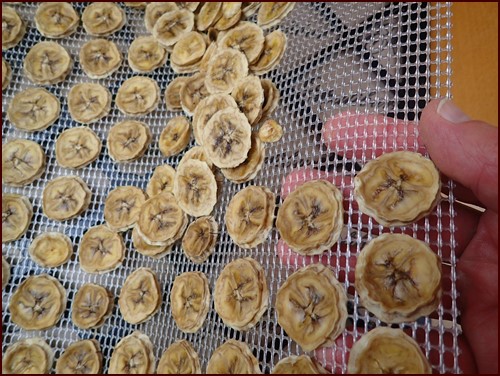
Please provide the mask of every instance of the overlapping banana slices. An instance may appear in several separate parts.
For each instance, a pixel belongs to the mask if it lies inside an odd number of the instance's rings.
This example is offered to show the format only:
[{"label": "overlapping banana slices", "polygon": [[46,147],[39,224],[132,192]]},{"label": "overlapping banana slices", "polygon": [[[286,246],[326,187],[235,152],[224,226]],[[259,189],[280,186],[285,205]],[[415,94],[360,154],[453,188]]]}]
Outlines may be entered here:
[{"label": "overlapping banana slices", "polygon": [[257,18],[257,24],[264,29],[270,28],[280,23],[291,11],[295,5],[293,2],[262,2],[258,11]]},{"label": "overlapping banana slices", "polygon": [[56,267],[68,262],[73,253],[73,245],[69,237],[59,232],[47,232],[39,235],[34,239],[29,248],[29,255],[37,264],[43,267]]},{"label": "overlapping banana slices", "polygon": [[200,101],[209,95],[208,91],[205,84],[205,73],[201,72],[188,77],[184,83],[181,87],[180,92],[180,98],[181,106],[185,113],[192,117],[194,112]]},{"label": "overlapping banana slices", "polygon": [[196,16],[196,29],[200,31],[204,31],[208,29],[211,25],[218,21],[222,14],[222,2],[204,2]]},{"label": "overlapping banana slices", "polygon": [[329,372],[322,367],[318,362],[306,355],[302,355],[298,356],[290,356],[283,359],[278,362],[274,367],[271,372],[271,374],[328,374]]},{"label": "overlapping banana slices", "polygon": [[152,35],[156,38],[158,42],[167,47],[172,46],[179,41],[184,34],[193,30],[194,24],[194,14],[187,9],[177,9],[164,13],[154,24]]},{"label": "overlapping banana slices", "polygon": [[143,156],[150,144],[152,137],[151,131],[147,125],[139,121],[127,120],[116,124],[111,128],[108,134],[108,151],[111,158],[117,162],[129,162],[134,161]]},{"label": "overlapping banana slices", "polygon": [[143,36],[135,39],[131,44],[128,51],[128,64],[134,72],[143,73],[151,72],[165,64],[168,57],[168,53],[166,49],[151,36]]},{"label": "overlapping banana slices", "polygon": [[226,179],[238,184],[250,181],[255,178],[255,177],[261,169],[265,158],[265,145],[261,141],[256,133],[254,131],[251,138],[252,143],[247,158],[243,163],[236,167],[228,169],[224,168],[220,170]]},{"label": "overlapping banana slices", "polygon": [[136,76],[126,80],[118,90],[116,98],[116,104],[119,110],[126,115],[135,116],[144,115],[150,113],[156,109],[160,100],[160,93],[158,85],[153,79],[141,76]]},{"label": "overlapping banana slices", "polygon": [[261,2],[242,2],[241,9],[244,17],[247,18],[251,17],[252,15],[256,13],[259,8],[261,4]]},{"label": "overlapping banana slices", "polygon": [[440,197],[440,190],[441,186],[439,173],[432,161],[415,152],[401,151],[385,154],[367,163],[354,179],[354,195],[362,212],[372,217],[383,226],[402,226],[410,224],[426,216],[435,208]]},{"label": "overlapping banana slices", "polygon": [[249,64],[252,64],[256,62],[262,53],[264,46],[264,35],[262,29],[257,25],[251,22],[240,22],[237,26],[231,29],[222,37],[218,43],[218,48],[230,48],[235,49],[244,53]]},{"label": "overlapping banana slices", "polygon": [[175,176],[175,169],[169,165],[165,164],[166,165],[160,165],[156,167],[150,179],[146,188],[146,193],[150,198],[155,196],[165,191],[169,192],[173,192],[173,184]]},{"label": "overlapping banana slices", "polygon": [[261,80],[257,76],[250,75],[239,82],[230,94],[235,100],[241,112],[243,112],[252,126],[254,126],[261,118],[264,99],[264,92],[261,84]]},{"label": "overlapping banana slices", "polygon": [[279,91],[276,86],[271,80],[267,79],[261,79],[261,85],[264,91],[264,99],[262,111],[261,119],[265,119],[273,113],[279,103],[280,95]]},{"label": "overlapping banana slices", "polygon": [[375,374],[380,373],[391,374],[395,373],[418,374],[431,374],[432,370],[428,362],[417,343],[400,329],[396,329],[385,327],[378,327],[363,335],[351,348],[347,370],[349,374]]},{"label": "overlapping banana slices", "polygon": [[112,293],[102,286],[96,284],[88,283],[81,286],[75,294],[72,305],[72,320],[75,326],[82,329],[95,329],[101,327],[112,312],[114,304],[114,298]]},{"label": "overlapping banana slices", "polygon": [[331,248],[339,239],[343,226],[343,218],[342,195],[338,189],[331,183],[325,180],[317,180],[304,183],[286,197],[277,214],[276,226],[282,238],[293,251],[305,255],[312,255],[319,254]]},{"label": "overlapping banana slices", "polygon": [[226,265],[217,280],[215,285],[214,296],[215,309],[218,314],[226,325],[236,330],[240,330],[245,331],[255,326],[267,309],[269,297],[269,290],[267,286],[266,278],[262,266],[254,259],[248,257],[237,259]]},{"label": "overlapping banana slices", "polygon": [[74,218],[84,212],[88,207],[90,203],[92,194],[87,185],[82,179],[76,176],[62,176],[49,181],[43,190],[42,203],[43,212],[48,218],[59,221],[64,221]]},{"label": "overlapping banana slices", "polygon": [[165,96],[165,103],[168,111],[173,111],[182,110],[180,95],[180,91],[182,86],[186,81],[188,77],[177,77],[169,83],[165,91],[164,98]]},{"label": "overlapping banana slices", "polygon": [[39,5],[35,15],[35,23],[38,30],[43,36],[51,38],[64,38],[74,33],[78,26],[80,19],[78,15],[71,4],[66,2],[56,2],[52,3],[44,2]]},{"label": "overlapping banana slices", "polygon": [[147,195],[139,188],[131,186],[121,186],[110,191],[105,201],[104,212],[104,218],[109,228],[113,230],[122,232],[134,227],[138,219],[141,208],[147,199]]},{"label": "overlapping banana slices", "polygon": [[185,340],[178,340],[167,348],[164,352],[159,361],[156,373],[159,374],[201,374],[201,367],[199,357],[195,350],[189,342]]},{"label": "overlapping banana slices", "polygon": [[102,373],[102,368],[103,358],[98,340],[91,339],[89,340],[84,340],[76,341],[67,347],[59,358],[56,363],[56,374],[79,374],[83,373],[88,374],[98,374]]},{"label": "overlapping banana slices", "polygon": [[86,7],[82,15],[82,21],[84,29],[89,35],[96,36],[109,36],[122,28],[126,22],[126,15],[122,8],[116,4],[111,2],[95,2]]},{"label": "overlapping banana slices", "polygon": [[250,186],[243,189],[233,196],[226,210],[225,220],[228,233],[233,241],[242,248],[253,248],[265,241],[272,227],[274,217],[275,201],[275,196],[268,188],[261,186]]},{"label": "overlapping banana slices", "polygon": [[128,7],[135,9],[145,9],[149,2],[124,2],[124,4]]},{"label": "overlapping banana slices", "polygon": [[356,265],[356,290],[359,295],[361,304],[381,320],[388,323],[412,322],[422,316],[428,315],[436,309],[441,299],[441,260],[424,242],[403,234],[384,234],[369,242],[363,249],[358,257]]},{"label": "overlapping banana slices", "polygon": [[46,157],[44,152],[40,145],[33,141],[22,139],[15,139],[2,145],[2,182],[7,185],[14,186],[24,186],[29,184],[40,177],[44,173],[46,164]]},{"label": "overlapping banana slices", "polygon": [[12,7],[8,6],[2,6],[2,50],[6,50],[14,47],[21,41],[24,36],[26,29],[25,23],[18,14]]},{"label": "overlapping banana slices", "polygon": [[163,129],[160,135],[158,143],[159,143],[159,148],[162,154],[167,157],[173,156],[179,154],[182,150],[186,148],[190,141],[191,135],[191,127],[188,119],[182,115],[169,120],[167,124]]},{"label": "overlapping banana slices", "polygon": [[73,120],[81,123],[88,124],[96,122],[108,114],[111,108],[111,94],[107,88],[99,84],[91,83],[81,83],[73,86],[69,91],[67,101],[68,105],[68,109]]},{"label": "overlapping banana slices", "polygon": [[15,194],[2,194],[2,243],[12,242],[18,239],[24,235],[30,225],[33,214],[33,208],[28,198],[24,196]]},{"label": "overlapping banana slices", "polygon": [[153,33],[154,26],[158,20],[163,14],[179,9],[175,2],[150,2],[146,7],[144,19],[145,24],[146,28],[149,33]]},{"label": "overlapping banana slices", "polygon": [[213,252],[215,248],[218,232],[218,225],[214,218],[210,216],[207,216],[198,218],[188,226],[182,240],[182,248],[187,257],[192,261],[198,264],[200,264],[207,260],[208,258]]},{"label": "overlapping banana slices", "polygon": [[270,143],[277,142],[282,138],[283,134],[283,130],[279,123],[272,119],[267,119],[262,125],[259,129],[258,134],[259,139],[263,142]]},{"label": "overlapping banana slices", "polygon": [[129,335],[123,338],[117,343],[111,356],[108,372],[110,374],[153,374],[155,371],[155,358],[152,343],[148,336],[139,331],[136,331]]},{"label": "overlapping banana slices", "polygon": [[59,83],[64,81],[72,68],[73,62],[71,57],[67,51],[62,46],[55,42],[49,42],[43,41],[38,43],[30,49],[24,60],[24,71],[26,75],[33,83],[43,85],[50,85]]},{"label": "overlapping banana slices", "polygon": [[120,266],[125,256],[125,245],[123,239],[120,234],[110,229],[104,225],[100,225],[89,228],[83,236],[79,245],[79,261],[81,269],[88,273],[95,273],[99,274],[108,272],[113,270]]},{"label": "overlapping banana slices", "polygon": [[[178,167],[179,168],[185,163],[188,161],[193,159],[201,161],[206,163],[211,170],[215,173],[216,168],[215,167],[205,152],[204,148],[200,146],[195,146],[191,148],[184,154],[184,155],[179,162]],[[217,180],[217,175],[216,178]]]},{"label": "overlapping banana slices", "polygon": [[277,293],[275,308],[277,312],[278,322],[288,336],[298,343],[304,351],[311,351],[321,347],[326,347],[332,345],[334,340],[344,331],[347,317],[347,298],[344,288],[335,277],[333,270],[321,264],[312,264],[298,270],[291,275],[279,289]]},{"label": "overlapping banana slices", "polygon": [[192,73],[199,70],[199,63],[204,55],[207,44],[203,35],[198,32],[192,31],[182,35],[178,42],[174,45],[170,60],[170,64],[175,73]]},{"label": "overlapping banana slices", "polygon": [[54,358],[54,352],[44,339],[38,337],[21,340],[8,347],[2,358],[2,374],[49,374],[53,364]]},{"label": "overlapping banana slices", "polygon": [[12,322],[26,330],[38,330],[47,329],[54,326],[60,319],[66,307],[67,298],[66,291],[59,281],[53,277],[46,274],[31,276],[24,280],[11,297],[9,304],[9,308]]},{"label": "overlapping banana slices", "polygon": [[87,127],[73,127],[62,132],[56,140],[55,151],[57,163],[62,167],[76,169],[82,168],[88,165],[98,158],[102,145],[100,140],[93,130]]},{"label": "overlapping banana slices", "polygon": [[236,25],[240,21],[242,14],[241,8],[242,4],[241,2],[223,2],[222,4],[221,11],[222,15],[213,26],[216,30],[220,31],[227,30]]},{"label": "overlapping banana slices", "polygon": [[213,353],[207,365],[206,374],[261,374],[258,361],[254,356],[246,343],[230,339],[217,348]]},{"label": "overlapping banana slices", "polygon": [[6,260],[2,254],[2,290],[5,288],[9,281],[10,277],[10,265]]},{"label": "overlapping banana slices", "polygon": [[79,58],[80,64],[84,72],[91,78],[95,79],[106,78],[119,69],[123,59],[122,54],[114,42],[103,39],[94,39],[83,44],[79,52]]},{"label": "overlapping banana slices", "polygon": [[11,69],[10,64],[5,61],[3,57],[2,58],[2,91],[6,89],[9,86],[11,78],[11,73],[12,73]]},{"label": "overlapping banana slices", "polygon": [[157,259],[161,258],[170,253],[173,247],[173,244],[168,245],[164,246],[156,246],[148,244],[139,233],[136,227],[132,231],[132,240],[135,250],[143,255]]},{"label": "overlapping banana slices", "polygon": [[257,75],[261,75],[269,72],[275,68],[278,65],[282,58],[286,49],[287,41],[286,35],[280,30],[276,30],[269,34],[265,36],[264,47],[262,52],[258,60],[254,63],[249,66],[250,71]]},{"label": "overlapping banana slices", "polygon": [[248,75],[248,61],[245,55],[237,50],[229,48],[224,49],[218,49],[211,58],[208,65],[205,80],[205,85],[209,93],[214,94],[221,93],[230,94],[240,81]]}]

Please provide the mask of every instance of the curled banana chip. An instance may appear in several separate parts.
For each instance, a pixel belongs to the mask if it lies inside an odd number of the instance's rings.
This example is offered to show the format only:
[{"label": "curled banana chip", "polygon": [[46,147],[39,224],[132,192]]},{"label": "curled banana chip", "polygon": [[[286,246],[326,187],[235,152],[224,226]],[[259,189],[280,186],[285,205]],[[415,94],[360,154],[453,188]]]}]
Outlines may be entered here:
[{"label": "curled banana chip", "polygon": [[125,252],[125,245],[123,239],[119,233],[113,231],[103,224],[89,228],[82,238],[79,247],[79,260],[81,269],[88,273],[105,273],[113,270],[120,266],[124,258]]},{"label": "curled banana chip", "polygon": [[2,194],[2,243],[12,242],[18,239],[24,235],[30,225],[33,214],[33,209],[31,203],[27,197],[15,194]]},{"label": "curled banana chip", "polygon": [[262,108],[262,112],[261,119],[265,119],[274,112],[278,104],[280,97],[279,91],[276,86],[271,80],[265,79],[261,79],[261,85],[264,91],[264,100]]},{"label": "curled banana chip", "polygon": [[24,71],[27,77],[35,84],[46,85],[56,84],[64,81],[66,77],[72,69],[73,62],[68,52],[60,45],[54,42],[39,42],[30,49],[24,60]]},{"label": "curled banana chip", "polygon": [[218,232],[218,225],[214,218],[210,216],[206,216],[198,218],[189,225],[182,240],[182,248],[187,257],[194,262],[200,264],[207,260],[209,256],[213,253],[216,244]]},{"label": "curled banana chip", "polygon": [[167,348],[161,357],[160,361],[159,361],[156,373],[159,374],[201,374],[201,369],[199,357],[195,350],[189,342],[185,340],[178,340]]},{"label": "curled banana chip", "polygon": [[89,127],[73,127],[62,132],[56,141],[55,149],[56,159],[58,164],[63,167],[76,169],[85,167],[98,158],[102,146],[101,142],[95,133]]},{"label": "curled banana chip", "polygon": [[201,31],[205,31],[212,25],[216,23],[222,15],[222,2],[205,2],[198,13],[196,19],[196,26],[197,30]]},{"label": "curled banana chip", "polygon": [[164,94],[167,110],[172,111],[182,110],[180,94],[181,89],[188,77],[177,77],[169,83],[166,89]]},{"label": "curled banana chip", "polygon": [[127,115],[136,116],[148,114],[155,110],[159,103],[160,99],[160,94],[158,84],[154,80],[147,77],[135,76],[125,81],[118,90],[116,98],[116,105],[121,112]]},{"label": "curled banana chip", "polygon": [[254,179],[262,167],[265,157],[265,145],[263,145],[256,133],[252,133],[252,144],[248,154],[247,158],[243,163],[236,167],[228,169],[221,169],[222,174],[229,180],[238,184],[246,182]]},{"label": "curled banana chip", "polygon": [[276,308],[279,324],[288,335],[301,346],[304,351],[311,351],[321,347],[329,347],[344,330],[347,317],[347,297],[343,286],[339,283],[331,269],[321,264],[312,264],[298,270],[292,274],[278,290],[276,298]]},{"label": "curled banana chip", "polygon": [[192,76],[187,78],[180,90],[180,100],[182,108],[186,114],[192,116],[196,108],[200,101],[209,95],[209,93],[205,85],[205,73],[197,73]]},{"label": "curled banana chip", "polygon": [[24,36],[26,30],[25,23],[14,9],[14,8],[7,6],[2,6],[2,50],[6,50],[14,47],[21,41]]},{"label": "curled banana chip", "polygon": [[286,49],[287,44],[287,40],[286,36],[281,30],[276,30],[266,36],[265,39],[263,51],[258,60],[253,64],[249,66],[250,71],[257,75],[261,75],[269,72],[275,68],[278,65],[282,58]]},{"label": "curled banana chip", "polygon": [[11,78],[11,73],[12,73],[10,65],[2,58],[2,91],[4,90],[9,86]]},{"label": "curled banana chip", "polygon": [[40,145],[33,141],[21,139],[15,139],[2,145],[2,180],[4,184],[14,186],[24,186],[29,184],[40,177],[44,173],[46,164],[46,156]]},{"label": "curled banana chip", "polygon": [[69,91],[67,100],[68,104],[68,109],[73,120],[81,123],[88,124],[96,122],[108,114],[111,108],[111,94],[107,88],[99,84],[91,83],[81,83],[73,86]]},{"label": "curled banana chip", "polygon": [[162,154],[167,157],[173,156],[178,154],[189,145],[191,134],[191,127],[187,118],[183,116],[181,116],[170,119],[160,134],[159,143],[159,148]]},{"label": "curled banana chip", "polygon": [[144,19],[146,28],[149,33],[153,33],[154,26],[159,18],[164,14],[175,10],[179,9],[175,2],[151,2],[146,6],[145,15]]},{"label": "curled banana chip", "polygon": [[243,53],[233,49],[225,48],[227,49],[219,49],[211,58],[208,65],[205,81],[205,85],[209,93],[213,94],[220,93],[228,93],[232,92],[239,82],[248,75],[248,62],[246,57]]},{"label": "curled banana chip", "polygon": [[8,282],[10,278],[10,265],[6,260],[2,254],[2,289],[4,289],[8,283]]},{"label": "curled banana chip", "polygon": [[236,340],[230,339],[217,348],[213,353],[207,365],[206,374],[261,374],[258,361],[249,349],[247,344]]},{"label": "curled banana chip", "polygon": [[82,329],[95,329],[101,327],[112,312],[114,304],[114,298],[111,292],[99,285],[89,283],[81,286],[78,290],[74,297],[72,305],[72,320],[75,326]]},{"label": "curled banana chip", "polygon": [[81,178],[74,176],[62,176],[48,182],[43,191],[42,204],[43,212],[48,218],[60,221],[71,219],[79,215],[89,207],[92,194],[87,185]]},{"label": "curled banana chip", "polygon": [[35,15],[35,23],[38,30],[43,36],[51,38],[64,38],[74,33],[78,26],[80,20],[78,15],[71,4],[66,2],[56,2],[52,3],[46,2],[42,2],[39,6]]},{"label": "curled banana chip", "polygon": [[257,24],[264,29],[270,28],[280,23],[293,9],[295,5],[293,2],[263,2],[258,11],[257,20]]},{"label": "curled banana chip", "polygon": [[158,41],[158,42],[167,47],[172,46],[179,41],[182,36],[193,29],[194,25],[194,14],[190,11],[186,9],[177,9],[163,14],[155,23],[153,29],[153,35]]},{"label": "curled banana chip", "polygon": [[153,374],[155,371],[155,359],[153,349],[153,345],[148,336],[138,331],[136,331],[131,334],[121,339],[115,347],[110,360],[108,372],[110,374]]},{"label": "curled banana chip", "polygon": [[82,45],[79,54],[79,59],[82,69],[89,77],[94,79],[105,78],[117,71],[121,65],[123,58],[121,53],[117,46],[114,42],[103,39],[93,39]]},{"label": "curled banana chip", "polygon": [[126,24],[126,18],[124,10],[116,4],[111,2],[95,2],[86,7],[82,15],[82,21],[84,29],[89,35],[96,36],[108,36],[121,29]]},{"label": "curled banana chip", "polygon": [[103,359],[98,340],[82,340],[74,342],[68,346],[56,362],[56,374],[77,374],[81,373],[90,374],[98,374],[102,373],[102,365]]},{"label": "curled banana chip", "polygon": [[354,179],[354,195],[362,212],[372,217],[383,226],[402,226],[410,224],[427,215],[435,208],[440,197],[440,180],[439,173],[432,161],[417,153],[406,151],[402,151],[385,154],[367,163]]},{"label": "curled banana chip", "polygon": [[34,239],[29,248],[30,257],[39,265],[43,267],[56,267],[68,262],[73,253],[73,245],[70,238],[61,233],[55,232],[48,232],[41,234]]},{"label": "curled banana chip", "polygon": [[131,186],[122,186],[114,189],[109,193],[106,199],[104,209],[104,217],[110,229],[117,231],[125,231],[135,226],[138,219],[141,208],[147,199],[147,195],[139,188]]},{"label": "curled banana chip", "polygon": [[419,374],[431,374],[432,370],[428,362],[417,343],[400,329],[394,329],[386,327],[378,327],[363,335],[359,340],[355,342],[351,350],[347,369],[349,374],[370,374],[383,373],[387,374],[396,373]]},{"label": "curled banana chip", "polygon": [[127,120],[116,124],[110,129],[108,136],[108,149],[110,157],[115,161],[120,162],[128,162],[136,160],[143,156],[147,149],[152,138],[151,132],[148,126],[141,122],[131,120]]},{"label": "curled banana chip", "polygon": [[134,72],[145,73],[151,72],[165,64],[168,57],[167,50],[151,36],[142,36],[144,37],[139,37],[132,42],[129,48],[128,55],[128,61],[129,65]]},{"label": "curled banana chip", "polygon": [[258,134],[259,139],[264,142],[268,142],[270,143],[279,141],[283,135],[283,130],[281,126],[274,120],[268,118],[262,125],[259,129]]},{"label": "curled banana chip", "polygon": [[299,356],[290,356],[279,361],[274,367],[271,372],[271,374],[328,374],[329,372],[322,367],[318,362],[306,355],[301,355]]},{"label": "curled banana chip", "polygon": [[186,66],[191,65],[201,60],[205,52],[206,48],[206,44],[202,34],[194,31],[192,31],[182,35],[178,42],[174,45],[170,61],[174,64],[180,66]]},{"label": "curled banana chip", "polygon": [[186,162],[193,159],[198,160],[199,160],[206,163],[209,168],[214,172],[215,168],[213,164],[201,146],[194,146],[187,151],[179,162],[178,167],[179,168]]},{"label": "curled banana chip", "polygon": [[49,374],[53,364],[54,356],[53,350],[51,348],[42,338],[36,337],[19,341],[8,347],[2,358],[2,374]]},{"label": "curled banana chip", "polygon": [[239,82],[233,90],[231,95],[235,100],[241,112],[243,112],[248,119],[249,123],[253,126],[260,120],[262,112],[262,108],[264,100],[264,92],[259,78],[255,76],[250,75]]},{"label": "curled banana chip", "polygon": [[241,22],[235,27],[227,32],[220,41],[219,46],[222,48],[230,48],[235,49],[244,53],[249,63],[252,64],[258,60],[264,48],[264,35],[262,29],[252,22]]},{"label": "curled banana chip", "polygon": [[161,246],[154,246],[147,243],[139,233],[135,226],[132,232],[132,241],[136,251],[146,256],[151,257],[157,259],[161,258],[168,254],[172,251],[173,245]]},{"label": "curled banana chip", "polygon": [[150,198],[155,196],[165,191],[172,192],[173,188],[173,183],[175,176],[175,169],[169,165],[161,165],[156,167],[154,171],[146,188],[146,193]]}]

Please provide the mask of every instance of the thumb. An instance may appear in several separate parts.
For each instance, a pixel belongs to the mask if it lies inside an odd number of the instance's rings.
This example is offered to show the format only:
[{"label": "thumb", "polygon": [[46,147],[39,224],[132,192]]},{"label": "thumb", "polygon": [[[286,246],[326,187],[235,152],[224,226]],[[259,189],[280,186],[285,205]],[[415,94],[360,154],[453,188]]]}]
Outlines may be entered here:
[{"label": "thumb", "polygon": [[421,142],[426,146],[431,158],[443,174],[455,180],[472,191],[480,202],[488,208],[497,211],[498,203],[498,129],[484,122],[472,120],[465,114],[451,101],[446,99],[431,101],[423,111],[419,125],[420,137]]}]

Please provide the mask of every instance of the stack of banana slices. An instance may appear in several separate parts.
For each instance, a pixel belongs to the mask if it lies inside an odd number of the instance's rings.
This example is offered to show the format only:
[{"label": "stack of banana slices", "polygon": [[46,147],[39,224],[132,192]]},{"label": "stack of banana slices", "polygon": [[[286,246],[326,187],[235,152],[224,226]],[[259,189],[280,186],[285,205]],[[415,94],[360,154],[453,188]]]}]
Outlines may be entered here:
[{"label": "stack of banana slices", "polygon": [[45,172],[46,160],[46,156],[43,150],[39,144],[33,141],[22,139],[15,139],[2,144],[2,182],[7,185],[20,187],[31,183],[38,178]]},{"label": "stack of banana slices", "polygon": [[43,212],[48,218],[59,221],[65,221],[77,217],[89,207],[91,201],[92,193],[85,182],[79,176],[62,176],[48,182],[43,191],[42,200],[42,204]]}]

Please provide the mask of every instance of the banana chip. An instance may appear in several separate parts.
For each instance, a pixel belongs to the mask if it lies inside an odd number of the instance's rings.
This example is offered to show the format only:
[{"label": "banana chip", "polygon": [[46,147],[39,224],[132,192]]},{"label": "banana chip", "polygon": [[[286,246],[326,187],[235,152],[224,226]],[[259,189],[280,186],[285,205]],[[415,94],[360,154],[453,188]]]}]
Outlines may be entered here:
[{"label": "banana chip", "polygon": [[241,8],[242,2],[223,2],[221,11],[223,16],[214,24],[214,28],[220,31],[227,30],[237,24],[240,20],[242,15]]},{"label": "banana chip", "polygon": [[12,7],[6,6],[2,6],[2,50],[6,50],[14,47],[23,39],[26,29],[25,23],[18,14]]},{"label": "banana chip", "polygon": [[153,349],[153,345],[148,336],[138,331],[136,331],[131,334],[121,339],[115,347],[110,360],[108,372],[110,374],[153,374],[155,371],[155,359]]},{"label": "banana chip", "polygon": [[116,98],[116,104],[119,110],[126,115],[134,116],[145,115],[155,110],[159,104],[160,98],[160,94],[158,84],[151,78],[139,76],[135,76],[125,81],[118,90]]},{"label": "banana chip", "polygon": [[218,232],[218,225],[214,218],[210,216],[205,216],[197,219],[188,226],[182,240],[182,248],[187,257],[192,261],[198,264],[200,264],[207,260],[209,256],[213,253],[216,244]]},{"label": "banana chip", "polygon": [[219,49],[211,58],[208,65],[205,81],[205,85],[209,93],[214,94],[220,93],[227,94],[233,91],[239,82],[248,75],[248,62],[246,57],[243,53],[236,50],[227,48],[225,49]]},{"label": "banana chip", "polygon": [[276,86],[271,80],[265,79],[261,79],[261,85],[264,91],[264,100],[262,108],[262,112],[261,119],[265,119],[273,113],[279,103],[280,95],[279,91]]},{"label": "banana chip", "polygon": [[102,367],[103,359],[98,340],[82,340],[74,342],[70,345],[69,345],[56,362],[56,374],[78,374],[82,373],[89,374],[98,374],[102,373]]},{"label": "banana chip", "polygon": [[178,154],[189,145],[191,134],[191,127],[187,118],[183,116],[181,116],[170,119],[160,134],[159,143],[159,148],[162,154],[167,157],[173,156]]},{"label": "banana chip", "polygon": [[4,90],[9,86],[11,78],[11,73],[12,73],[10,65],[2,58],[2,91]]},{"label": "banana chip", "polygon": [[192,116],[196,108],[200,101],[209,95],[209,93],[205,85],[205,73],[197,73],[192,76],[187,78],[180,90],[180,100],[182,108],[187,115]]},{"label": "banana chip", "polygon": [[123,58],[120,51],[114,42],[103,39],[93,39],[82,45],[79,54],[79,58],[80,64],[84,72],[91,78],[95,79],[106,78],[118,70],[121,65]]},{"label": "banana chip", "polygon": [[12,242],[18,239],[24,235],[30,225],[33,214],[33,209],[31,203],[27,197],[15,194],[2,194],[2,243]]},{"label": "banana chip", "polygon": [[134,227],[138,219],[141,208],[147,199],[147,195],[139,188],[131,186],[122,186],[114,189],[109,193],[106,199],[104,209],[104,218],[109,228],[113,230],[122,232]]},{"label": "banana chip", "polygon": [[172,251],[173,245],[161,246],[154,246],[147,243],[139,233],[135,226],[132,232],[132,241],[136,251],[146,256],[154,258],[159,259],[170,253]]},{"label": "banana chip", "polygon": [[201,161],[206,163],[207,165],[214,173],[215,167],[211,161],[208,157],[203,148],[204,147],[198,146],[194,146],[187,151],[179,162],[178,167],[179,168],[186,162],[193,159]]},{"label": "banana chip", "polygon": [[243,112],[252,126],[256,124],[261,118],[264,99],[264,92],[261,84],[261,80],[257,76],[250,75],[239,82],[230,94],[235,100],[241,112]]},{"label": "banana chip", "polygon": [[280,23],[293,9],[295,5],[293,2],[262,2],[260,7],[258,11],[257,20],[257,24],[264,29],[270,28]]},{"label": "banana chip", "polygon": [[48,182],[43,191],[42,204],[43,212],[48,218],[60,221],[69,220],[79,215],[89,207],[92,194],[85,182],[81,178],[74,176],[62,176]]},{"label": "banana chip", "polygon": [[35,15],[35,23],[38,30],[43,36],[51,38],[64,38],[74,33],[78,26],[80,19],[78,15],[71,4],[66,2],[56,2],[52,3],[46,2],[42,2],[39,6]]},{"label": "banana chip", "polygon": [[329,372],[323,368],[320,364],[306,355],[301,355],[299,356],[290,356],[279,361],[274,367],[271,372],[271,374],[328,374]]},{"label": "banana chip", "polygon": [[163,14],[179,9],[175,2],[150,2],[146,7],[145,15],[144,19],[146,28],[149,33],[153,33],[154,26],[158,20]]},{"label": "banana chip", "polygon": [[258,11],[259,8],[261,4],[261,2],[243,2],[241,8],[242,12],[244,17],[248,19],[249,18]]},{"label": "banana chip", "polygon": [[95,2],[86,7],[82,15],[82,21],[84,29],[89,35],[96,36],[109,36],[122,28],[126,22],[126,18],[124,10],[116,4],[111,2]]},{"label": "banana chip", "polygon": [[73,253],[73,245],[70,238],[61,233],[55,232],[47,232],[41,234],[34,239],[29,248],[30,257],[39,265],[43,267],[56,267],[68,262]]},{"label": "banana chip", "polygon": [[283,135],[283,130],[281,126],[274,120],[270,119],[265,121],[259,129],[258,134],[259,139],[263,142],[271,143],[279,141]]},{"label": "banana chip", "polygon": [[2,254],[2,289],[4,289],[8,283],[10,278],[10,265],[6,260]]},{"label": "banana chip", "polygon": [[81,329],[95,329],[101,327],[112,312],[114,304],[114,298],[112,293],[105,288],[99,285],[89,283],[81,286],[78,290],[74,297],[72,305],[72,320],[75,326]]},{"label": "banana chip", "polygon": [[145,9],[149,2],[124,2],[124,4],[128,7],[135,9]]},{"label": "banana chip", "polygon": [[36,337],[19,341],[8,347],[2,358],[2,374],[49,374],[53,364],[54,356],[53,350],[51,348],[42,338]]},{"label": "banana chip", "polygon": [[163,354],[158,364],[157,370],[156,374],[201,374],[201,369],[199,357],[198,355],[189,342],[185,340],[179,340],[168,347]]},{"label": "banana chip", "polygon": [[81,83],[73,86],[69,91],[67,101],[68,105],[68,109],[73,120],[81,123],[88,124],[96,122],[108,114],[111,108],[111,94],[107,88],[99,84],[91,83]]},{"label": "banana chip", "polygon": [[88,273],[95,273],[99,274],[108,272],[113,270],[121,265],[125,254],[125,245],[123,239],[119,233],[113,231],[103,224],[89,228],[82,238],[79,247],[79,260],[81,269]]},{"label": "banana chip", "polygon": [[72,69],[73,62],[71,57],[67,51],[60,45],[54,42],[39,42],[30,49],[24,60],[24,71],[26,75],[33,83],[43,85],[50,85],[59,83],[64,81],[69,73]]},{"label": "banana chip", "polygon": [[264,35],[262,29],[257,25],[251,22],[241,22],[235,27],[227,32],[221,40],[219,44],[220,48],[230,48],[235,49],[244,53],[249,63],[252,64],[258,60],[264,48]]},{"label": "banana chip", "polygon": [[158,42],[167,47],[172,46],[179,41],[184,34],[191,31],[194,26],[194,14],[190,11],[186,9],[179,9],[170,11],[162,15],[155,23],[153,29],[153,35],[157,40]]},{"label": "banana chip", "polygon": [[177,77],[169,83],[165,91],[164,98],[165,96],[165,103],[168,111],[173,111],[182,110],[181,100],[180,93],[182,87],[188,78],[186,77]]},{"label": "banana chip", "polygon": [[278,65],[282,58],[286,49],[287,44],[287,40],[286,36],[281,30],[276,30],[266,36],[265,38],[263,51],[258,60],[254,63],[249,66],[250,71],[257,75],[262,75],[271,71]]},{"label": "banana chip", "polygon": [[129,65],[134,72],[143,73],[153,72],[156,69],[164,65],[168,57],[168,53],[166,49],[151,36],[142,36],[144,37],[139,37],[132,42],[128,51],[128,61]]},{"label": "banana chip", "polygon": [[40,145],[33,141],[21,139],[15,139],[2,145],[2,180],[4,184],[12,186],[24,186],[29,184],[40,177],[45,172],[46,160],[45,154]]},{"label": "banana chip", "polygon": [[152,136],[150,129],[147,125],[138,121],[128,120],[115,124],[110,130],[108,136],[108,149],[110,157],[115,161],[120,162],[128,162],[137,160],[144,155],[150,143]]},{"label": "banana chip", "polygon": [[173,192],[173,184],[175,176],[175,169],[169,165],[158,165],[155,169],[146,188],[147,195],[151,198],[165,191],[168,192]]},{"label": "banana chip", "polygon": [[205,31],[212,25],[216,23],[222,15],[222,2],[205,2],[198,13],[196,19],[196,26],[197,30],[201,31]]},{"label": "banana chip", "polygon": [[63,167],[76,169],[85,167],[97,159],[100,153],[102,145],[101,142],[95,133],[89,127],[73,127],[62,132],[56,140],[55,151],[57,163]]},{"label": "banana chip", "polygon": [[217,348],[212,355],[207,365],[206,374],[261,374],[258,361],[245,343],[230,339]]},{"label": "banana chip", "polygon": [[241,164],[235,168],[227,169],[224,168],[220,170],[226,179],[238,184],[250,181],[255,178],[258,173],[261,169],[263,165],[265,157],[265,145],[263,145],[256,133],[252,133],[252,144],[246,160]]},{"label": "banana chip", "polygon": [[198,9],[200,2],[175,2],[179,9],[186,9],[192,12],[194,12]]},{"label": "banana chip", "polygon": [[188,66],[196,63],[201,60],[204,55],[206,48],[206,44],[202,34],[194,31],[191,31],[183,35],[175,45],[172,52],[170,62],[176,65],[181,66]]}]

